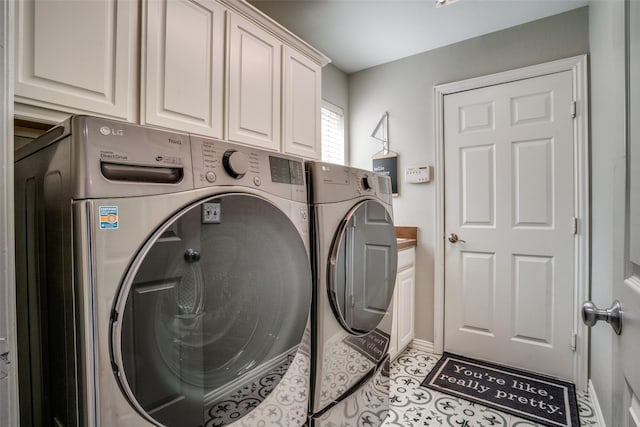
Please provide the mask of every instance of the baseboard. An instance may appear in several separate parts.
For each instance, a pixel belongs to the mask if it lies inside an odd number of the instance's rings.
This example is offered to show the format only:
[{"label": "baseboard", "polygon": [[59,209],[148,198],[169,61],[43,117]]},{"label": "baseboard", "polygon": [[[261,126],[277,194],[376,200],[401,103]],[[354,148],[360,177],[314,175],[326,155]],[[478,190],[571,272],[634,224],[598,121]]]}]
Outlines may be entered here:
[{"label": "baseboard", "polygon": [[417,339],[414,338],[410,344],[409,343],[409,347],[430,353],[434,353],[434,344],[431,342],[425,340]]},{"label": "baseboard", "polygon": [[594,414],[597,420],[599,427],[606,427],[606,423],[604,419],[597,395],[591,379],[589,379],[588,384],[588,390],[589,396],[591,400],[591,404],[593,405]]}]

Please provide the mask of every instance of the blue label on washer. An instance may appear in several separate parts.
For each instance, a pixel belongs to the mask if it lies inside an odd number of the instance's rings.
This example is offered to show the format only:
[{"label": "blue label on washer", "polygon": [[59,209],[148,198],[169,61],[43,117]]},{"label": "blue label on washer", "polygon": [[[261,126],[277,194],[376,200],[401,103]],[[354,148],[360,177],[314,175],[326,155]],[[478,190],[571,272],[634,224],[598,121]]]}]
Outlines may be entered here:
[{"label": "blue label on washer", "polygon": [[119,227],[118,208],[117,206],[99,206],[99,213],[100,229],[116,229]]}]

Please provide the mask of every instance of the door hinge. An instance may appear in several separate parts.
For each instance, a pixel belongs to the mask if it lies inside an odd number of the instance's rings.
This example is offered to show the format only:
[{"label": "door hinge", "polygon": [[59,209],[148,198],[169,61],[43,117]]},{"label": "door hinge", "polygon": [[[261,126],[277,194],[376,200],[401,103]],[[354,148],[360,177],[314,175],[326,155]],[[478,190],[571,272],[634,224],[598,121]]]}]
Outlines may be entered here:
[{"label": "door hinge", "polygon": [[577,235],[578,233],[578,229],[579,221],[577,217],[572,217],[572,226],[571,224],[572,229],[572,233],[573,235]]},{"label": "door hinge", "polygon": [[575,118],[577,114],[577,103],[575,100],[571,102],[570,111],[572,119],[573,118]]},{"label": "door hinge", "polygon": [[574,332],[571,337],[570,349],[575,352],[577,348],[577,334]]}]

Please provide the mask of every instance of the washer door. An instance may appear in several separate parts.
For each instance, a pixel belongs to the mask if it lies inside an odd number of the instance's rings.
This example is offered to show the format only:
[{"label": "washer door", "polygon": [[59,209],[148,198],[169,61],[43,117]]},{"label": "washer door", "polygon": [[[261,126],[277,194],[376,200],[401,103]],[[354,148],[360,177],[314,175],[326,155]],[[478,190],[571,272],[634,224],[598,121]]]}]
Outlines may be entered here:
[{"label": "washer door", "polygon": [[390,305],[394,290],[397,267],[397,241],[392,219],[385,206],[374,200],[366,200],[353,207],[342,221],[332,244],[328,269],[329,293],[333,311],[343,327],[353,334],[360,335],[371,332],[380,324]]},{"label": "washer door", "polygon": [[159,425],[184,427],[206,425],[226,425],[245,415],[259,405],[276,386],[287,370],[302,341],[307,323],[311,298],[311,273],[306,248],[295,226],[283,212],[264,199],[252,195],[230,194],[202,201],[179,212],[149,239],[131,266],[117,300],[112,328],[112,358],[119,383],[131,403],[149,420]]}]

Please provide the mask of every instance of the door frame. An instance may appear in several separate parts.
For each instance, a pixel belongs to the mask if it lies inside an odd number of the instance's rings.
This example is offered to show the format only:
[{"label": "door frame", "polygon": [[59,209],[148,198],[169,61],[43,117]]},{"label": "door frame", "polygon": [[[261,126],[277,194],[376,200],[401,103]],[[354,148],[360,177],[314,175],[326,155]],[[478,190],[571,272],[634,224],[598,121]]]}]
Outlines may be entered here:
[{"label": "door frame", "polygon": [[[0,71],[2,75],[0,82],[0,141],[0,170],[0,236],[4,236],[0,244],[0,314],[3,318],[0,323],[6,325],[9,358],[7,391],[8,395],[6,401],[0,401],[0,424],[7,421],[9,425],[18,425],[19,412],[18,399],[18,393],[15,303],[14,204],[13,154],[14,150],[13,135],[14,99],[14,41],[15,1],[5,1],[0,7],[0,29],[0,44],[5,48],[0,50]],[[0,330],[0,336],[5,331]]]},{"label": "door frame", "polygon": [[[634,150],[634,140],[638,138],[637,129],[630,123],[639,110],[633,100],[634,92],[632,83],[638,59],[635,55],[635,41],[631,28],[636,22],[631,1],[624,1],[622,7],[624,43],[624,143],[623,148],[624,158],[620,161],[622,173],[615,173],[616,184],[613,194],[614,220],[613,238],[614,250],[624,262],[619,262],[614,255],[612,296],[623,304],[622,316],[623,333],[627,337],[637,331],[624,327],[630,322],[637,330],[637,305],[625,300],[621,291],[625,288],[638,288],[640,276],[635,270],[636,263],[632,259],[636,255],[632,236],[633,228],[632,221],[633,215],[632,208],[634,168],[632,153],[638,158]],[[622,342],[623,336],[613,334],[612,361],[612,425],[624,425],[633,419],[637,422],[638,409],[633,395],[637,393],[636,384],[632,385],[626,380],[623,351],[630,351]]]},{"label": "door frame", "polygon": [[444,96],[455,93],[566,71],[572,71],[575,108],[573,152],[574,180],[574,215],[578,220],[577,233],[574,237],[574,324],[576,360],[574,367],[574,380],[578,390],[586,390],[588,385],[588,356],[589,340],[588,329],[580,320],[580,311],[583,301],[587,300],[589,295],[590,261],[589,175],[588,122],[588,95],[587,54],[508,71],[435,86],[433,95],[434,105],[434,136],[436,175],[435,183],[436,203],[434,270],[434,353],[441,354],[444,350],[445,266],[444,191]]}]

